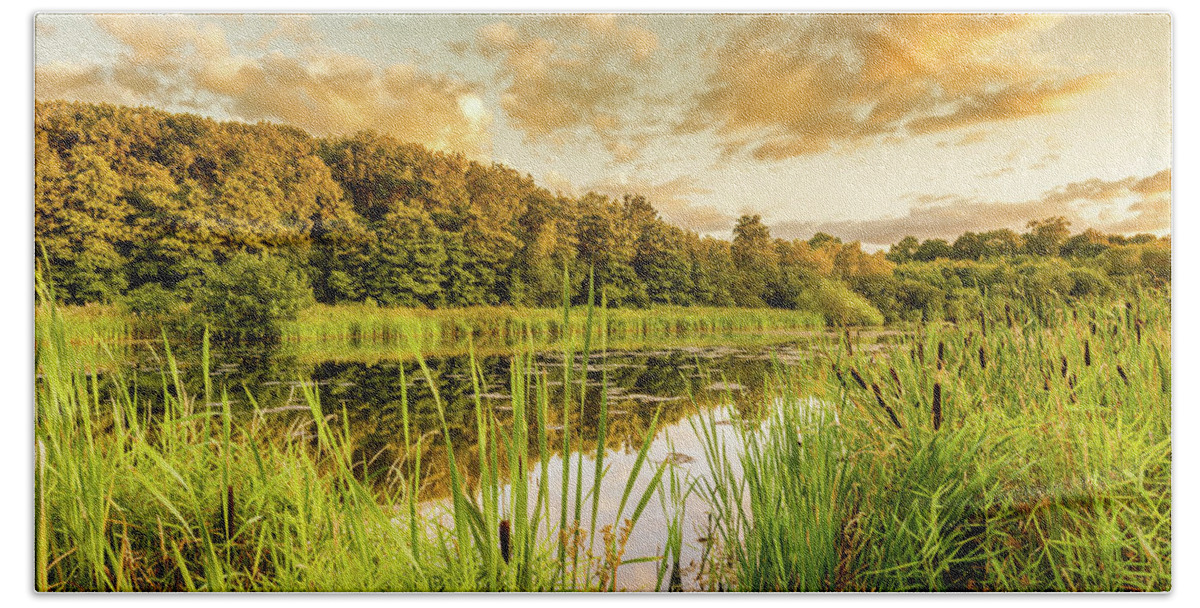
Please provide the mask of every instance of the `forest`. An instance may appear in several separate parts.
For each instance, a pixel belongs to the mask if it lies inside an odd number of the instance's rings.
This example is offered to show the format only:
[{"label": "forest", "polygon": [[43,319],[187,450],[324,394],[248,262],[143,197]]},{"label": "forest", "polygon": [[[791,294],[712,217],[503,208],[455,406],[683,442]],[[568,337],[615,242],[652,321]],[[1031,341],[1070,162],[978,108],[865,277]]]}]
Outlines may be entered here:
[{"label": "forest", "polygon": [[554,307],[561,303],[563,275],[569,276],[573,304],[585,302],[589,277],[604,287],[608,306],[642,308],[658,305],[794,309],[822,314],[829,325],[871,325],[915,320],[956,319],[977,314],[985,293],[1032,302],[1070,300],[1171,281],[1170,237],[1109,235],[1091,229],[1075,234],[1062,216],[1029,221],[1024,234],[1008,229],[964,233],[953,240],[906,237],[884,252],[866,253],[860,244],[819,232],[807,240],[774,239],[759,215],[742,215],[727,239],[704,236],[666,222],[644,196],[632,191],[618,200],[592,193],[575,198],[553,193],[504,164],[487,165],[367,131],[344,137],[315,137],[290,126],[225,122],[153,109],[41,100],[35,104],[35,249],[64,304],[109,303],[141,316],[202,315],[234,294],[270,301],[285,318],[312,304],[365,303],[382,307],[442,308],[479,306]]}]

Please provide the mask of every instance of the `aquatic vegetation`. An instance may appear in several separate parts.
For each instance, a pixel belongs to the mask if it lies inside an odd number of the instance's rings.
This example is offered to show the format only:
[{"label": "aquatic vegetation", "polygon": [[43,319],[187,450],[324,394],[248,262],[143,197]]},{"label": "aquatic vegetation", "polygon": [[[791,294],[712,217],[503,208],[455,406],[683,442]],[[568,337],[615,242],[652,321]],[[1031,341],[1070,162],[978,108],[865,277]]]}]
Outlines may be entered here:
[{"label": "aquatic vegetation", "polygon": [[[1170,293],[1146,291],[1127,301],[1100,300],[1038,314],[1031,310],[1003,308],[1006,317],[985,314],[987,334],[975,334],[968,324],[928,324],[885,352],[864,355],[832,341],[826,354],[802,365],[777,368],[778,408],[762,429],[754,422],[739,425],[744,452],[731,455],[717,438],[711,417],[699,426],[711,466],[701,485],[714,512],[724,553],[705,566],[718,571],[732,563],[731,590],[958,590],[1163,591],[1171,588],[1171,496]],[[937,350],[936,362],[915,356],[926,347]],[[1111,331],[1090,333],[1091,323]],[[980,344],[977,358],[967,344]]]},{"label": "aquatic vegetation", "polygon": [[[283,387],[299,395],[286,427],[248,389],[228,382],[205,340],[194,355],[201,383],[188,382],[169,340],[161,340],[160,390],[148,395],[117,365],[100,374],[96,359],[107,351],[80,348],[48,285],[40,285],[37,321],[36,468],[36,585],[44,590],[615,590],[624,571],[640,563],[654,570],[648,588],[727,590],[1165,590],[1171,582],[1170,293],[1158,290],[1040,310],[1010,302],[958,323],[924,323],[886,339],[847,332],[813,334],[808,356],[774,360],[763,386],[746,386],[695,359],[682,395],[624,394],[609,382],[622,365],[607,361],[616,311],[600,306],[560,309],[554,325],[578,339],[556,341],[552,358],[526,325],[502,383],[484,377],[473,332],[466,333],[467,364],[447,369],[422,357],[418,333],[406,347],[415,365],[400,365],[398,453],[382,466],[360,446],[361,424],[335,396],[356,388],[352,380],[320,385],[302,378]],[[715,398],[727,404],[687,418],[704,449],[690,454],[656,442],[666,412]],[[655,501],[666,521],[649,553],[632,548]],[[637,439],[618,470],[607,439],[617,434]],[[470,396],[466,409],[450,409],[454,381]],[[431,392],[433,410],[417,409],[413,391]],[[699,540],[686,535],[697,521],[708,523]]]}]

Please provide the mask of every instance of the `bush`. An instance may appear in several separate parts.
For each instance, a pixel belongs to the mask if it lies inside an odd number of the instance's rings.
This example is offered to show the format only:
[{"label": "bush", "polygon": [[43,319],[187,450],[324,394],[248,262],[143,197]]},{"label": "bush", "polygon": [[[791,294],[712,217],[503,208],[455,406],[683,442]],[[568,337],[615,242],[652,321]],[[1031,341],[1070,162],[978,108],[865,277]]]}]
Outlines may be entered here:
[{"label": "bush", "polygon": [[292,270],[281,260],[267,255],[257,256],[243,253],[234,255],[225,265],[210,267],[195,295],[192,308],[192,319],[199,325],[208,324],[215,339],[239,342],[254,340],[272,343],[280,341],[283,322],[295,319],[298,311],[314,302],[309,280],[300,273]]},{"label": "bush", "polygon": [[169,327],[186,315],[186,307],[175,291],[168,289],[157,283],[148,283],[131,290],[123,299],[123,303],[126,309],[137,317],[138,324],[157,331],[164,327]]},{"label": "bush", "polygon": [[860,295],[852,291],[842,283],[822,278],[817,280],[799,296],[797,308],[823,314],[828,325],[881,325],[884,319],[882,314]]},{"label": "bush", "polygon": [[1083,298],[1091,296],[1105,296],[1112,292],[1113,284],[1097,270],[1082,267],[1073,269],[1067,274],[1074,283],[1068,294],[1074,298]]}]

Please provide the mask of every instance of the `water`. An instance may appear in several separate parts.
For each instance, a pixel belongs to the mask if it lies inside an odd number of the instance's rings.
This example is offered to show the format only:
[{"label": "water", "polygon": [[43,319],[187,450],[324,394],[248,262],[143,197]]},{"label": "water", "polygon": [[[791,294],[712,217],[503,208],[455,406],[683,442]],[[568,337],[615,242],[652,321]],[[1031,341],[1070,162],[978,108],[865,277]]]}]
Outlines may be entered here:
[{"label": "water", "polygon": [[[596,526],[619,525],[617,507],[638,452],[656,412],[660,412],[658,428],[629,504],[619,517],[628,518],[660,462],[674,469],[684,488],[709,474],[708,464],[693,425],[711,414],[734,455],[739,444],[730,419],[730,410],[753,419],[764,417],[763,405],[772,403],[765,386],[772,368],[808,357],[813,338],[776,335],[698,345],[674,345],[594,354],[587,363],[586,391],[580,413],[583,356],[576,353],[571,374],[573,447],[580,451],[563,456],[561,434],[563,353],[545,351],[534,355],[533,373],[540,374],[547,388],[551,418],[547,426],[551,456],[546,464],[551,492],[551,521],[558,522],[558,496],[565,460],[571,471],[573,488],[581,451],[585,493],[593,484],[597,416],[602,392],[609,398],[609,421],[605,451],[606,475],[602,484]],[[214,349],[210,369],[215,406],[223,388],[228,394],[233,410],[242,416],[257,415],[280,436],[310,436],[312,417],[300,383],[315,383],[326,415],[346,416],[355,459],[364,475],[378,484],[397,484],[405,464],[401,389],[407,394],[412,437],[422,437],[422,496],[430,510],[444,506],[450,489],[439,417],[429,384],[416,361],[399,353],[381,353],[379,349],[325,349],[309,345],[285,345],[275,350]],[[466,465],[468,481],[477,475],[476,403],[468,355],[456,354],[426,359],[441,398],[458,462]],[[699,563],[712,531],[700,484],[684,500],[682,532],[684,588],[695,588],[694,563]],[[511,424],[510,354],[490,354],[477,359],[482,378],[478,396],[503,427]],[[667,522],[677,508],[657,495],[650,500],[626,547],[625,560],[660,554],[666,539]],[[162,392],[161,359],[152,346],[133,349],[129,364],[142,401]],[[617,588],[652,591],[657,579],[656,562],[621,566]],[[203,377],[193,354],[177,353],[184,389],[203,403]],[[540,464],[535,445],[529,461],[530,503],[536,495]],[[582,525],[586,529],[591,518],[591,498],[584,498]],[[245,396],[248,390],[260,408],[256,415]],[[530,403],[529,420],[536,419]]]}]

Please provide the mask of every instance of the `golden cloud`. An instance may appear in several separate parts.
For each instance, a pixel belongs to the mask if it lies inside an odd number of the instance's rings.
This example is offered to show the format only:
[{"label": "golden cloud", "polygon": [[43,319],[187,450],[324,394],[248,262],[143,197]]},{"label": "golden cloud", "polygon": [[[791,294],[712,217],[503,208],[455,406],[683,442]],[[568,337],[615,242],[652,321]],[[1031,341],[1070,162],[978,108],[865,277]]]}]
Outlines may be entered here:
[{"label": "golden cloud", "polygon": [[1020,202],[988,202],[952,195],[925,195],[917,197],[918,204],[904,216],[888,218],[826,222],[785,221],[772,225],[773,235],[785,238],[807,238],[817,232],[826,232],[843,238],[876,245],[895,243],[905,236],[952,239],[968,231],[976,232],[1002,228],[1022,229],[1029,220],[1061,215],[1071,222],[1074,230],[1096,228],[1105,232],[1127,234],[1142,232],[1161,233],[1171,230],[1171,168],[1160,172],[1144,178],[1134,176],[1112,181],[1092,179],[1072,183],[1046,192],[1036,199]]},{"label": "golden cloud", "polygon": [[284,38],[295,44],[310,44],[294,55],[273,51],[251,54],[232,50],[221,27],[182,16],[98,15],[95,22],[123,46],[124,52],[112,67],[93,64],[49,64],[35,68],[35,94],[37,98],[154,105],[162,107],[219,107],[231,116],[246,121],[268,120],[291,124],[319,134],[343,134],[370,128],[403,140],[418,142],[436,149],[462,152],[471,156],[487,156],[490,141],[490,116],[483,106],[477,86],[445,75],[428,73],[406,64],[377,65],[363,57],[337,53],[316,45],[319,38],[305,20],[286,16],[261,44]]},{"label": "golden cloud", "polygon": [[755,158],[775,160],[823,152],[837,147],[949,131],[1053,112],[1067,99],[1101,85],[1104,74],[1072,74],[1031,51],[1035,38],[1051,21],[1045,17],[1018,15],[897,15],[758,16],[738,28],[708,57],[713,66],[704,90],[696,94],[679,131],[691,133],[711,128],[722,137],[725,154],[747,151]]},{"label": "golden cloud", "polygon": [[642,100],[637,93],[641,82],[653,69],[651,58],[658,45],[656,34],[611,15],[568,15],[540,19],[522,18],[515,27],[507,21],[491,24],[478,29],[474,50],[486,58],[500,61],[498,79],[506,83],[500,103],[513,125],[531,139],[562,143],[574,140],[586,133],[595,134],[618,163],[635,159],[646,138],[630,133],[636,127],[630,118]]}]

